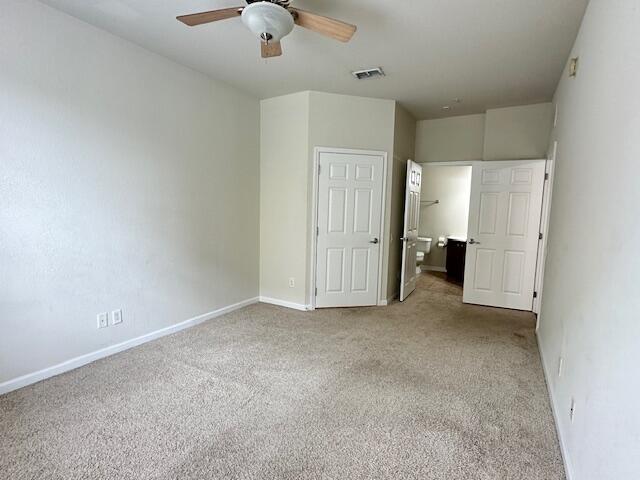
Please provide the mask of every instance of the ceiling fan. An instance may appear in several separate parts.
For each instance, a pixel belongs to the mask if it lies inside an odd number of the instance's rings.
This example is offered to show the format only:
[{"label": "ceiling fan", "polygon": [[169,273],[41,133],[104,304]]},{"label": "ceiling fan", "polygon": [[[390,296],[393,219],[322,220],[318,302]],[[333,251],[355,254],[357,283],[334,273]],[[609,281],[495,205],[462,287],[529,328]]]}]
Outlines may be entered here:
[{"label": "ceiling fan", "polygon": [[227,8],[176,17],[179,21],[189,26],[195,26],[240,16],[243,23],[261,40],[261,54],[263,58],[275,57],[282,55],[281,39],[292,31],[295,24],[343,42],[348,42],[356,31],[356,26],[327,17],[291,7],[290,0],[246,0],[247,6]]}]

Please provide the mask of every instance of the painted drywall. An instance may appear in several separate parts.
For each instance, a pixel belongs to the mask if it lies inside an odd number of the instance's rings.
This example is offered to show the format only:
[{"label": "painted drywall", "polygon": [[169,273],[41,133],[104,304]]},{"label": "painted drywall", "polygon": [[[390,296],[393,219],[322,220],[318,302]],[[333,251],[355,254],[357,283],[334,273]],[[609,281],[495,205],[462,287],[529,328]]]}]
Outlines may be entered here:
[{"label": "painted drywall", "polygon": [[478,114],[441,119],[423,120],[416,123],[416,144],[415,149],[416,161],[420,163],[450,161],[469,161],[481,159],[483,154],[485,129],[485,114]]},{"label": "painted drywall", "polygon": [[402,242],[398,241],[402,237],[404,225],[404,208],[406,184],[406,170],[407,160],[415,158],[416,120],[406,109],[396,103],[395,110],[393,154],[393,160],[391,176],[392,185],[389,206],[391,210],[390,226],[388,238],[389,242],[387,285],[386,296],[389,301],[399,294],[402,251]]},{"label": "painted drywall", "polygon": [[[302,309],[311,304],[310,291],[311,252],[310,243],[314,234],[311,224],[313,196],[313,172],[314,150],[316,146],[386,151],[390,162],[387,179],[387,196],[391,195],[392,156],[394,141],[395,101],[309,91],[263,100],[261,104],[261,158],[260,227],[261,249],[260,274],[260,293],[266,300]],[[388,205],[385,213],[385,235],[383,247],[382,293],[387,292],[389,228],[392,208]],[[295,287],[289,287],[289,278],[295,278]]]},{"label": "painted drywall", "polygon": [[553,109],[551,103],[540,104],[493,109],[486,112],[483,160],[491,160],[536,159],[545,158],[547,152],[549,137],[553,119]]},{"label": "painted drywall", "polygon": [[420,163],[454,161],[495,160],[545,158],[552,122],[553,111],[551,103],[530,105],[486,110],[486,114],[471,115],[419,121],[416,128],[416,160]]},{"label": "painted drywall", "polygon": [[[260,296],[290,302],[299,305],[306,305],[307,251],[308,208],[307,203],[309,186],[307,178],[310,164],[308,160],[309,132],[309,91],[261,101],[260,170]],[[289,287],[289,279],[294,279],[294,287]]]},{"label": "painted drywall", "polygon": [[[258,292],[258,234],[259,102],[255,99],[32,0],[4,0],[0,13],[0,259],[0,383],[257,296]],[[96,314],[122,308],[123,324],[97,330]]]},{"label": "painted drywall", "polygon": [[[444,268],[446,264],[446,247],[437,247],[438,237],[446,237],[450,235],[466,237],[467,233],[470,196],[472,166],[444,166],[423,164],[423,170],[421,196],[423,202],[420,211],[419,235],[433,238],[431,251],[425,258],[423,266],[428,267]],[[437,199],[439,203],[430,203]]]},{"label": "painted drywall", "polygon": [[[310,93],[309,122],[309,163],[313,162],[313,151],[316,146],[374,150],[386,152],[388,157],[386,191],[387,199],[391,198],[393,167],[393,156],[395,113],[395,101],[389,100],[333,94],[313,91]],[[388,200],[384,215],[384,227],[382,277],[382,287],[379,296],[383,298],[386,291],[389,267],[390,227],[392,205]],[[309,186],[308,205],[308,218],[311,218],[312,192]],[[309,222],[307,222],[309,242],[313,233]],[[310,168],[307,184],[312,185],[312,172]],[[310,263],[310,251],[308,251],[306,265]]]},{"label": "painted drywall", "polygon": [[[638,409],[640,394],[640,328],[639,313],[640,257],[636,249],[640,242],[640,190],[637,185],[640,174],[640,40],[640,4],[635,0],[591,0],[571,56],[580,57],[577,78],[569,78],[566,69],[554,98],[558,108],[558,123],[551,136],[558,145],[542,303],[538,336],[557,419],[557,423],[571,480],[615,480],[640,478],[640,413]],[[569,412],[572,398],[576,401],[575,417],[571,423]],[[560,357],[564,359],[562,375],[557,376]]]}]

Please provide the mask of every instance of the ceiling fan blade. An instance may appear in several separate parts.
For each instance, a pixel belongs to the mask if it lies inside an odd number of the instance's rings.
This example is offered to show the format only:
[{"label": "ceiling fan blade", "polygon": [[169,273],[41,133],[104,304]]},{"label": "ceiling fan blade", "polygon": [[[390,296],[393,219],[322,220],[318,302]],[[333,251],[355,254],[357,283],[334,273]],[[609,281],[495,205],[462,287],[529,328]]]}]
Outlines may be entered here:
[{"label": "ceiling fan blade", "polygon": [[270,43],[261,42],[261,54],[262,58],[268,58],[280,56],[282,55],[282,50],[280,42],[268,42]]},{"label": "ceiling fan blade", "polygon": [[189,26],[195,26],[216,21],[227,19],[239,16],[244,8],[242,7],[231,7],[233,8],[228,8],[180,16],[176,19]]},{"label": "ceiling fan blade", "polygon": [[357,28],[356,26],[330,18],[295,8],[289,8],[294,14],[295,23],[300,26],[330,37],[343,42],[347,42],[351,39]]}]

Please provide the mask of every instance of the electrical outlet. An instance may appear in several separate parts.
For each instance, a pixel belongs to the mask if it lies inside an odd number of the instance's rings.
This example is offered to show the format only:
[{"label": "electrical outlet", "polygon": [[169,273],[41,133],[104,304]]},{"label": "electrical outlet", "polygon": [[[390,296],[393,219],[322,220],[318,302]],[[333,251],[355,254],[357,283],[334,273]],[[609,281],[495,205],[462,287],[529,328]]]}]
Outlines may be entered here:
[{"label": "electrical outlet", "polygon": [[569,414],[571,423],[573,423],[575,414],[576,403],[574,398],[572,398],[571,401],[570,411]]},{"label": "electrical outlet", "polygon": [[560,377],[562,376],[563,368],[563,361],[564,361],[563,357],[559,357],[558,366],[558,377]]},{"label": "electrical outlet", "polygon": [[116,310],[112,311],[112,325],[116,325],[122,323],[123,319],[122,318],[122,310],[118,309],[120,310]]},{"label": "electrical outlet", "polygon": [[289,280],[289,286],[290,288],[294,288],[295,286],[295,279],[294,277],[290,277]]},{"label": "electrical outlet", "polygon": [[109,313],[106,312],[98,314],[97,319],[97,328],[99,328],[99,329],[108,327],[108,314]]}]

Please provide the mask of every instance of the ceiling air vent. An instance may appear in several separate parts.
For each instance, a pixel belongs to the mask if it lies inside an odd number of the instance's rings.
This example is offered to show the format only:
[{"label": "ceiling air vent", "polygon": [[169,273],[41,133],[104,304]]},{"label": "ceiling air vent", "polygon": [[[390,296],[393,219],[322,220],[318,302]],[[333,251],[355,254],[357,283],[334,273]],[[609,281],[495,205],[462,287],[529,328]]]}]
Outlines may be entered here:
[{"label": "ceiling air vent", "polygon": [[375,68],[367,69],[365,70],[353,71],[352,74],[355,78],[359,80],[372,78],[386,76],[381,67],[377,67]]}]

